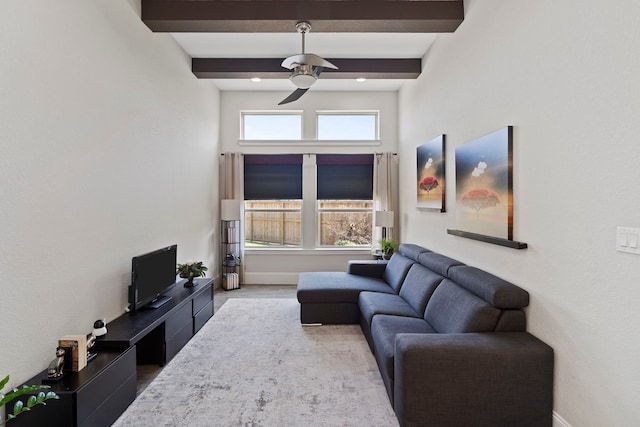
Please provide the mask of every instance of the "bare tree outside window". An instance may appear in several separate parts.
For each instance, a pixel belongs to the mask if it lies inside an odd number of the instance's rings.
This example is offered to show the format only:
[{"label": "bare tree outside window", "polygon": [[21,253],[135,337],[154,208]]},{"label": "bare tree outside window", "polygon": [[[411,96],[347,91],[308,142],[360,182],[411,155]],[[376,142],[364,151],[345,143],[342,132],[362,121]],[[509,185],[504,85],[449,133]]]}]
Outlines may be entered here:
[{"label": "bare tree outside window", "polygon": [[333,201],[318,201],[319,219],[319,242],[321,246],[371,246],[372,226],[372,211],[373,201],[349,200],[337,200]]}]

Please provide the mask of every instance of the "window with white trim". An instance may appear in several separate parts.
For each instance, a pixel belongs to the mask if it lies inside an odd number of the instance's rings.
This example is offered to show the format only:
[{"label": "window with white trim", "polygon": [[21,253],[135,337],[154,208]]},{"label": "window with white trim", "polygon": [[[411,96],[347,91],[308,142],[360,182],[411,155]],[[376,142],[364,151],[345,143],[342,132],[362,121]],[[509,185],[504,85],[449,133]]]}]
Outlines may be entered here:
[{"label": "window with white trim", "polygon": [[344,155],[316,154],[317,215],[318,221],[317,225],[319,246],[351,246],[370,247],[372,243],[373,180],[373,154],[358,155],[350,154]]},{"label": "window with white trim", "polygon": [[243,111],[241,114],[241,140],[302,140],[302,112],[298,111],[287,111],[259,112]]},{"label": "window with white trim", "polygon": [[[370,247],[372,243],[373,187],[373,154],[328,154],[304,155],[306,164],[313,166],[315,160],[315,174],[302,174],[302,155],[264,155],[244,154],[245,198],[245,248],[293,247]],[[315,221],[315,236],[303,236],[304,223],[309,224]],[[303,196],[303,182],[305,178],[313,181],[304,188],[315,187],[315,191],[309,191]],[[304,211],[305,206],[316,206],[315,210]]]},{"label": "window with white trim", "polygon": [[245,247],[300,247],[302,243],[302,155],[255,155],[245,154],[244,159],[245,236]]},{"label": "window with white trim", "polygon": [[340,140],[344,141],[355,140],[379,140],[379,113],[376,111],[317,111],[317,140]]}]

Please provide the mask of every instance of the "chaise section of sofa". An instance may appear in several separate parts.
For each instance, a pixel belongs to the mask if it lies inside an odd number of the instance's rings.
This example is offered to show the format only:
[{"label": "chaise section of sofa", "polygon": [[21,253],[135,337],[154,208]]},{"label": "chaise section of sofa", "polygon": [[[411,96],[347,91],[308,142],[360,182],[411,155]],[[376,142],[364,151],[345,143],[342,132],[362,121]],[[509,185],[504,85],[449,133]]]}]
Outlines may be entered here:
[{"label": "chaise section of sofa", "polygon": [[389,262],[358,262],[350,263],[348,272],[304,272],[299,274],[297,289],[297,298],[301,306],[300,317],[302,324],[357,324],[360,320],[360,312],[358,306],[358,300],[361,292],[366,291],[387,294],[397,294],[410,268],[416,261],[399,254],[395,254]]}]

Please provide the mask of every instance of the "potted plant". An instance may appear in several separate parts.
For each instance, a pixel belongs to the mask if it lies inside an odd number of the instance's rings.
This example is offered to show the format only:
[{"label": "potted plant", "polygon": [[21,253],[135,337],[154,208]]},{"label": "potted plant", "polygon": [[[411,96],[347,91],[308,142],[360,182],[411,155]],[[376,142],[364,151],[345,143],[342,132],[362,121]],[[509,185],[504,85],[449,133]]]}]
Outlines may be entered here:
[{"label": "potted plant", "polygon": [[[18,400],[15,404],[12,411],[8,407],[6,411],[6,420],[2,420],[0,415],[0,425],[4,425],[6,421],[9,421],[15,418],[23,412],[31,410],[34,406],[39,404],[46,405],[45,401],[51,399],[59,399],[59,396],[55,393],[51,391],[47,392],[40,391],[37,395],[32,395],[27,398],[26,405],[22,400]],[[36,391],[51,388],[47,385],[34,385],[30,386],[24,385],[20,388],[15,388],[6,395],[0,392],[0,408],[17,397]],[[7,384],[9,380],[8,374],[0,383],[0,391]]]},{"label": "potted plant", "polygon": [[389,239],[384,238],[379,241],[381,249],[384,259],[390,259],[393,253],[397,250],[398,246],[398,242],[394,240],[389,238]]},{"label": "potted plant", "polygon": [[181,278],[186,278],[187,282],[183,285],[186,287],[194,287],[193,279],[197,277],[203,277],[208,269],[207,267],[203,265],[203,262],[199,261],[188,260],[186,263],[177,265],[177,272]]}]

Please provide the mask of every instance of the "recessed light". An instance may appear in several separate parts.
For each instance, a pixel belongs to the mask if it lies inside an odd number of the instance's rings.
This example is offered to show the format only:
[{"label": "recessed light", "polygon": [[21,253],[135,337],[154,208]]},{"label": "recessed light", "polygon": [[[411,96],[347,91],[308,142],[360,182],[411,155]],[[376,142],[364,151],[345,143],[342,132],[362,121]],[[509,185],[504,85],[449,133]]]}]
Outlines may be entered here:
[{"label": "recessed light", "polygon": [[366,82],[367,79],[364,77],[360,77],[355,80],[360,83],[365,82]]},{"label": "recessed light", "polygon": [[255,83],[257,83],[261,82],[261,78],[257,77],[253,77],[252,79],[251,77],[251,81]]}]

